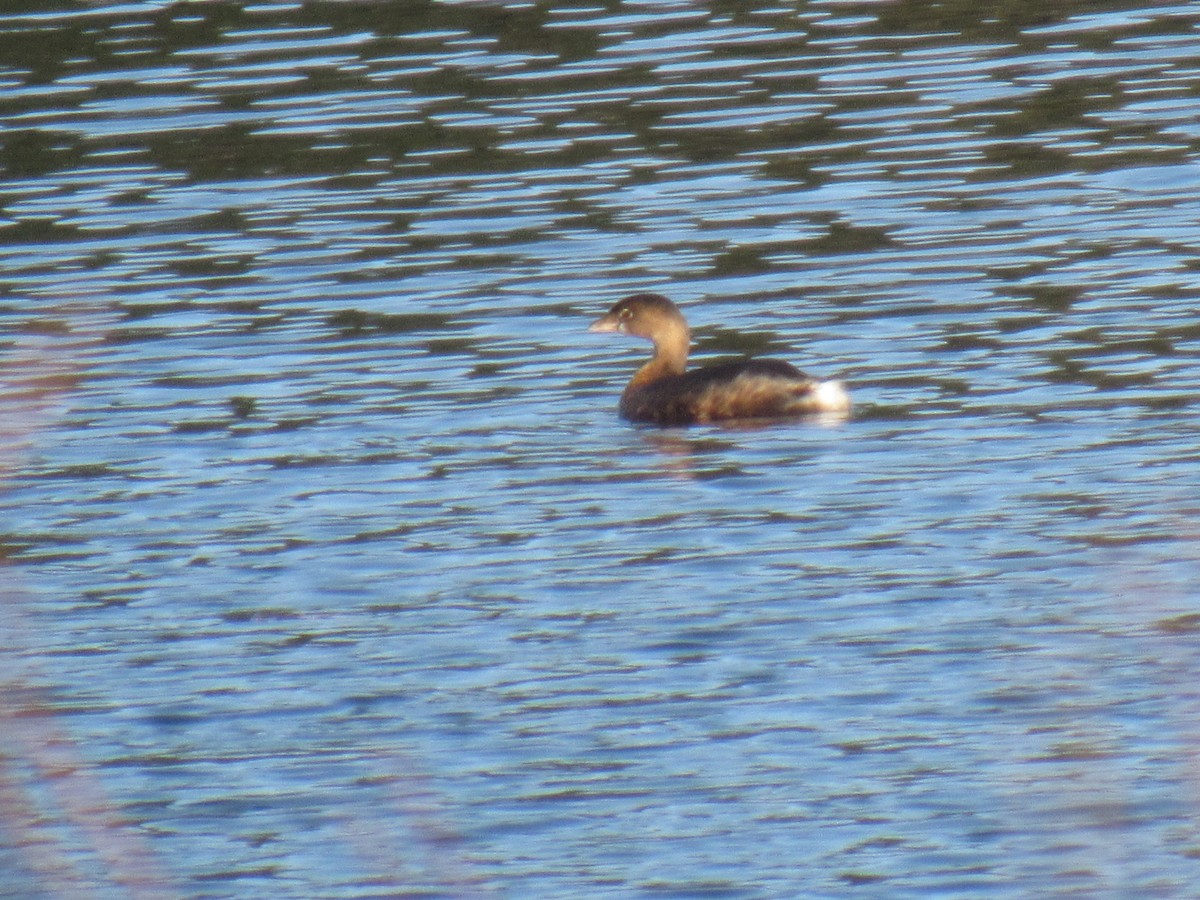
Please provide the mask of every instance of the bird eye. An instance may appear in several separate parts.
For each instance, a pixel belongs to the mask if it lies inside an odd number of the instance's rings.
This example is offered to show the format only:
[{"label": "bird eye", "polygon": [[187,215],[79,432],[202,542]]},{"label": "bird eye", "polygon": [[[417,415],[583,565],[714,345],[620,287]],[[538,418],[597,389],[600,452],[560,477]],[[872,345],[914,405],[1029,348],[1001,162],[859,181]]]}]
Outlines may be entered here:
[{"label": "bird eye", "polygon": [[629,307],[625,307],[620,311],[619,316],[622,319],[627,319],[631,317],[632,311]]}]

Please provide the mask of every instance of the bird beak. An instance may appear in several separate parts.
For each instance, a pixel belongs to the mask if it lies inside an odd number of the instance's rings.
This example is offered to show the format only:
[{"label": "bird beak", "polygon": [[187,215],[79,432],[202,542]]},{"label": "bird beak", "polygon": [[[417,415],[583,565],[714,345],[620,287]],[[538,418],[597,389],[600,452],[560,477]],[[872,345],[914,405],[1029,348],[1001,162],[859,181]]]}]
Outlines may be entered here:
[{"label": "bird beak", "polygon": [[619,333],[624,331],[624,324],[616,317],[611,314],[607,314],[592,322],[588,329],[589,332],[598,333]]}]

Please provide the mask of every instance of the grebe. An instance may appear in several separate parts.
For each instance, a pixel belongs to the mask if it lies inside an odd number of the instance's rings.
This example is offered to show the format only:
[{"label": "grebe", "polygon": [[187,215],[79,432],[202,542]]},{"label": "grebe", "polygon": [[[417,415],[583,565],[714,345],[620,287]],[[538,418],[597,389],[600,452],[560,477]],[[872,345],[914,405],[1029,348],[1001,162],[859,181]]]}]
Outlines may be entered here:
[{"label": "grebe", "polygon": [[793,418],[822,413],[847,414],[851,408],[850,397],[842,382],[814,380],[785,361],[770,359],[755,359],[686,370],[691,337],[686,320],[676,305],[664,296],[642,292],[623,299],[588,327],[591,332],[628,334],[649,339],[654,345],[654,356],[636,372],[622,394],[619,410],[624,419],[667,426],[732,420]]}]

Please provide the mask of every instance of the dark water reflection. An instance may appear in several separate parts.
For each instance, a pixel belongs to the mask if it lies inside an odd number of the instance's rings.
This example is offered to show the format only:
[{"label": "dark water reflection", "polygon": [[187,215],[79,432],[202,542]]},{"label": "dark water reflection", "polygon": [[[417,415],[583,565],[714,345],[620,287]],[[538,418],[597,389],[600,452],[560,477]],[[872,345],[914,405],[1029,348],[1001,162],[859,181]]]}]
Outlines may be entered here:
[{"label": "dark water reflection", "polygon": [[[0,25],[0,556],[4,562],[0,894],[131,896],[1190,896],[1200,888],[1197,761],[1195,370],[1199,200],[1197,14],[1193,4],[629,3],[56,4],[11,4]],[[628,428],[614,414],[620,386],[643,351],[587,336],[588,319],[626,292],[658,288],[688,306],[700,356],[769,353],[853,382],[860,411],[850,423],[661,433]]]}]

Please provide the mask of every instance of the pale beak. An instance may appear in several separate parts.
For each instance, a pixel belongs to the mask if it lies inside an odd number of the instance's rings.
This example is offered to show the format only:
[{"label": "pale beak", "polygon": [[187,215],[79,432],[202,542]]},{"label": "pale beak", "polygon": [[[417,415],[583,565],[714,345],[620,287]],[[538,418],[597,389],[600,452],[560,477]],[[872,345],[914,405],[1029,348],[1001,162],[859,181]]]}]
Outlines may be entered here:
[{"label": "pale beak", "polygon": [[625,331],[624,323],[611,314],[607,314],[592,322],[588,329],[589,332],[598,333],[621,333]]}]

